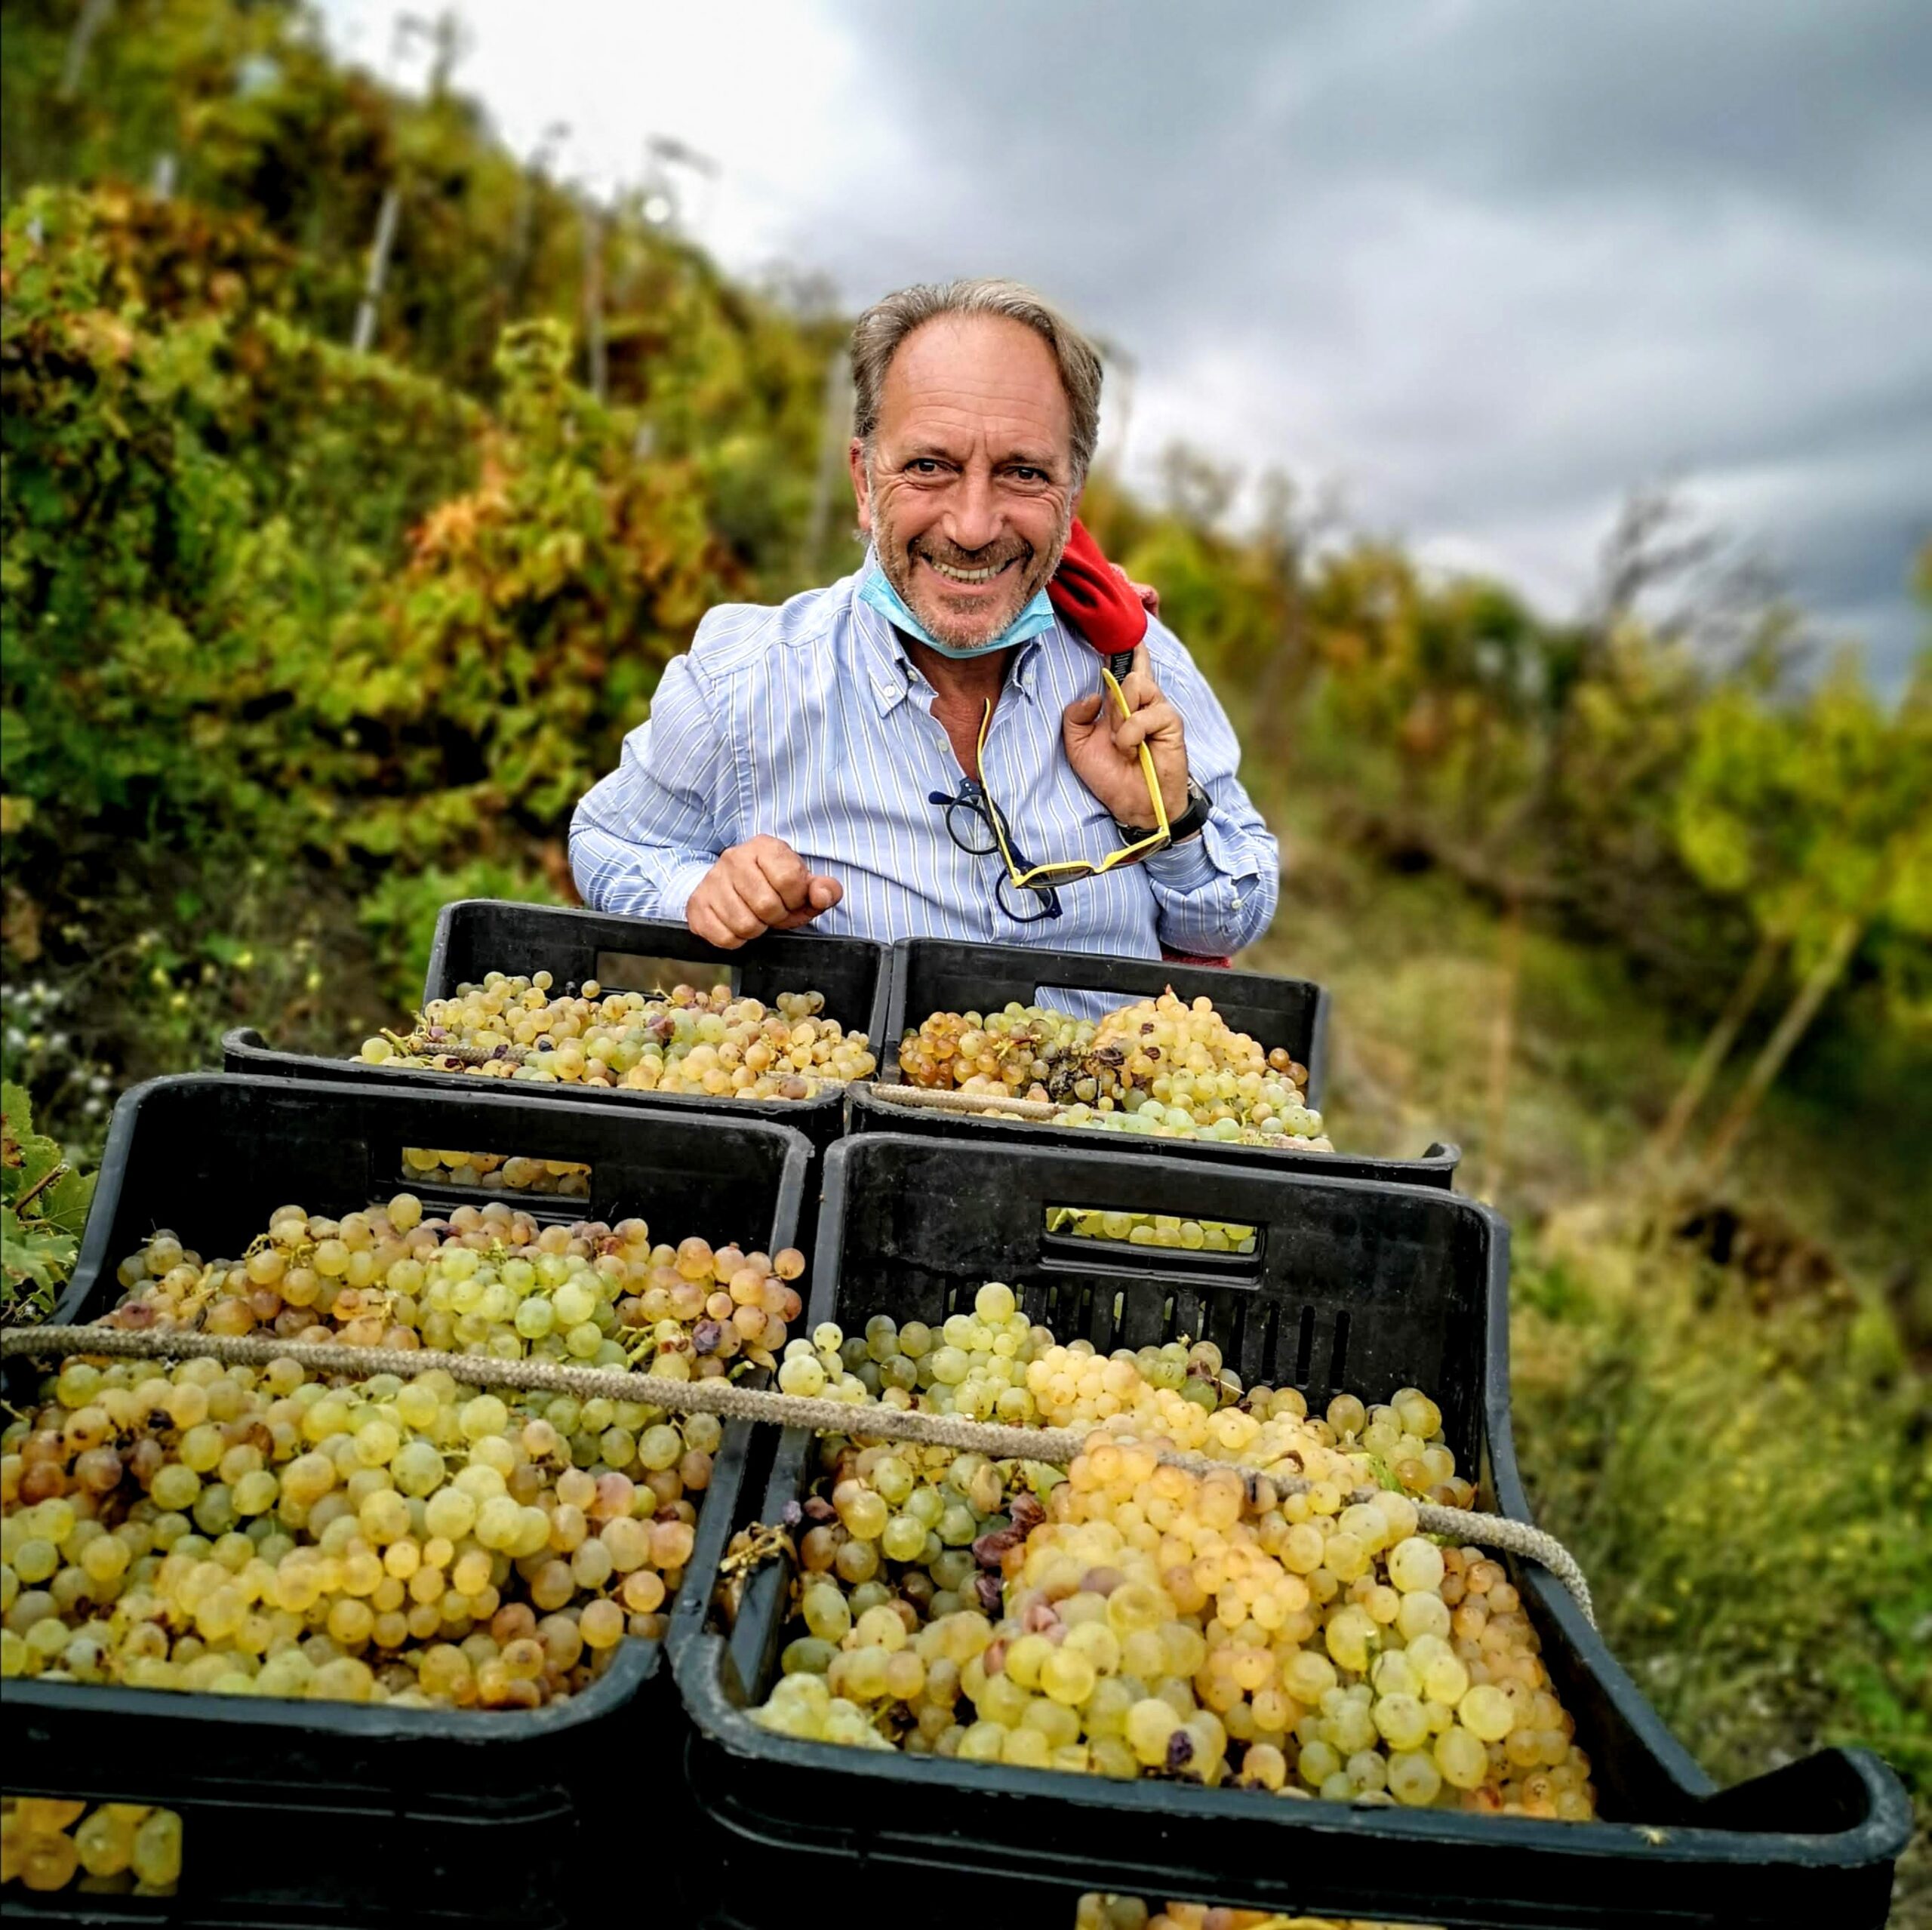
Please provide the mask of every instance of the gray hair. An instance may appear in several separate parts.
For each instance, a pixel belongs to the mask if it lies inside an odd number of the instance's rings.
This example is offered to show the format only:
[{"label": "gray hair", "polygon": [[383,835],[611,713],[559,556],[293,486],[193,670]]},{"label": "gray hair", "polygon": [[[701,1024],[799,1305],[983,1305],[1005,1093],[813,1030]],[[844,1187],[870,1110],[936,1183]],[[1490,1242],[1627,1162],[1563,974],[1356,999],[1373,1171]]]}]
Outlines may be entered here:
[{"label": "gray hair", "polygon": [[916,284],[884,297],[860,316],[851,337],[851,359],[854,391],[854,433],[869,450],[877,427],[884,383],[891,360],[904,340],[926,322],[949,315],[986,315],[1015,321],[1034,331],[1051,349],[1069,407],[1075,482],[1083,481],[1092,463],[1097,440],[1102,365],[1096,349],[1065,318],[1034,291],[1014,280],[979,277],[940,284]]}]

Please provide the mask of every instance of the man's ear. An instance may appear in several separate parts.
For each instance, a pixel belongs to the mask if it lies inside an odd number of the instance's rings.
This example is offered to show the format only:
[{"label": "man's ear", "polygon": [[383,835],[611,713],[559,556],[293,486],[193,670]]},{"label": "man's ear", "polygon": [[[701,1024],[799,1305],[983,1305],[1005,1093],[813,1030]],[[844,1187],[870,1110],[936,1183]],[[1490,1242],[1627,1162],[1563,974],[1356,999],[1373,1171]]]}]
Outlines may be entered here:
[{"label": "man's ear", "polygon": [[854,494],[858,526],[861,532],[869,537],[872,534],[871,492],[866,462],[863,440],[854,436],[848,445],[848,464]]}]

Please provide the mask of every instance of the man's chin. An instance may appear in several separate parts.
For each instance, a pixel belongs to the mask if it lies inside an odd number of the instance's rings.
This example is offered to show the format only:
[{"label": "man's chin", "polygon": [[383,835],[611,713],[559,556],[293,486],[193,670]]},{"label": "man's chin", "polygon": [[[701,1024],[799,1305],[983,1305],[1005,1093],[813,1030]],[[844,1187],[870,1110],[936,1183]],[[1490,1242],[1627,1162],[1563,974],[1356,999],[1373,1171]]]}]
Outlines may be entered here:
[{"label": "man's chin", "polygon": [[909,605],[928,633],[940,644],[953,649],[977,649],[989,645],[1017,620],[1025,604],[1014,604],[989,617],[977,608],[968,614],[936,605],[935,600],[923,597]]}]

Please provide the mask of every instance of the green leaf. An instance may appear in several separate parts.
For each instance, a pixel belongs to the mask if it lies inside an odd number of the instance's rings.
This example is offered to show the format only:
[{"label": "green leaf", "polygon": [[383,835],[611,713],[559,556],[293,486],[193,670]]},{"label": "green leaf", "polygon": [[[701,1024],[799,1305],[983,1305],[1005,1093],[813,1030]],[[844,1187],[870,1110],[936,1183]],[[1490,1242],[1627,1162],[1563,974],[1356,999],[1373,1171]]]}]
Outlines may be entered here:
[{"label": "green leaf", "polygon": [[18,1162],[0,1167],[0,1197],[10,1202],[19,1199],[62,1163],[63,1151],[58,1142],[43,1135],[35,1135],[17,1141]]},{"label": "green leaf", "polygon": [[24,1139],[32,1132],[31,1105],[26,1089],[9,1081],[0,1087],[0,1116],[4,1117],[8,1140]]},{"label": "green leaf", "polygon": [[77,1242],[70,1235],[26,1231],[11,1208],[0,1207],[0,1270],[15,1288],[26,1284],[43,1295],[51,1295],[70,1272],[77,1251]]},{"label": "green leaf", "polygon": [[51,1228],[78,1237],[84,1230],[98,1174],[69,1171],[52,1184],[33,1203],[30,1211],[37,1213]]}]

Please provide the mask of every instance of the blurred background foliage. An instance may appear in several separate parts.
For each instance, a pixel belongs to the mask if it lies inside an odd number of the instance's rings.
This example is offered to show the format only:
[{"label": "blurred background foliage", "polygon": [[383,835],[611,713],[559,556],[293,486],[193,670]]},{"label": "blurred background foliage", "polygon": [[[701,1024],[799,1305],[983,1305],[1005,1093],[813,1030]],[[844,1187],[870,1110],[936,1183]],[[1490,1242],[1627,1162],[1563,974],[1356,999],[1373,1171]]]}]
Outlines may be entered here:
[{"label": "blurred background foliage", "polygon": [[[411,1002],[437,906],[454,895],[570,896],[563,840],[571,806],[646,711],[657,674],[713,602],[774,599],[852,567],[835,417],[844,324],[808,278],[743,286],[623,195],[603,205],[509,155],[451,84],[447,29],[424,93],[405,97],[334,60],[299,7],[227,0],[5,0],[0,82],[0,411],[5,1070],[48,1132],[85,1162],[120,1085],[217,1059],[222,1029],[251,1022],[284,1045],[339,1052]],[[1519,1397],[1528,1470],[1551,1522],[1604,1577],[1611,1633],[1666,1712],[1722,1775],[1741,1775],[1825,1739],[1868,1738],[1932,1788],[1932,1482],[1925,1392],[1932,1355],[1932,632],[1906,691],[1889,704],[1665,493],[1637,492],[1607,534],[1588,607],[1556,620],[1500,583],[1436,572],[1275,476],[1257,486],[1183,448],[1149,495],[1097,475],[1084,512],[1111,554],[1150,582],[1243,728],[1253,785],[1284,836],[1283,911],[1252,962],[1334,983],[1342,1035],[1331,1118],[1343,1144],[1407,1151],[1437,1131],[1463,1141],[1469,1178],[1518,1222]],[[378,300],[365,301],[372,242],[390,230]],[[1932,1910],[1916,1865],[1900,1908]],[[1932,620],[1932,551],[1916,583]]]}]

